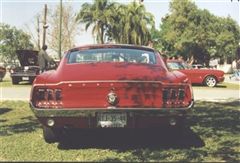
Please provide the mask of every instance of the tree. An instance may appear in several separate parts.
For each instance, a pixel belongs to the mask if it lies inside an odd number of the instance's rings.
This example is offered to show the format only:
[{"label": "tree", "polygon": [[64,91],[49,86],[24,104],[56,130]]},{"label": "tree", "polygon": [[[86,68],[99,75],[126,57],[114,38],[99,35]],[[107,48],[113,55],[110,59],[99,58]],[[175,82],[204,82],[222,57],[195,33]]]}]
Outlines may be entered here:
[{"label": "tree", "polygon": [[[34,17],[34,21],[32,21],[32,24],[25,24],[25,29],[23,29],[25,33],[26,32],[31,38],[31,42],[33,43],[34,47],[36,50],[40,50],[41,49],[40,42],[42,34],[42,30],[40,28],[40,15],[38,12]],[[30,25],[33,25],[33,29],[32,30]]]},{"label": "tree", "polygon": [[150,32],[154,27],[155,26],[154,17],[151,13],[147,12],[144,6],[144,5],[138,3],[134,1],[134,2],[131,3],[127,5],[120,5],[116,8],[115,6],[113,14],[114,13],[110,19],[110,31],[111,35],[116,42],[120,43],[131,44],[146,45],[149,40],[151,39],[151,35]]},{"label": "tree", "polygon": [[81,9],[77,17],[77,21],[81,23],[85,23],[86,31],[92,24],[93,26],[92,34],[97,36],[97,43],[104,43],[110,40],[114,41],[117,43],[146,45],[151,38],[150,32],[154,26],[154,18],[152,14],[146,11],[144,5],[140,4],[135,1],[127,5],[116,3],[109,2],[108,0],[95,0],[93,4],[85,3],[83,4]]},{"label": "tree", "polygon": [[19,30],[15,27],[10,27],[10,26],[6,24],[0,23],[0,55],[1,61],[2,61],[6,64],[15,64],[15,63],[17,59],[16,50],[28,49],[32,49],[33,47],[32,43],[30,41],[30,36],[21,30]]},{"label": "tree", "polygon": [[238,43],[240,37],[239,31],[239,27],[236,22],[229,18],[224,18],[218,17],[212,14],[207,10],[198,9],[194,2],[187,0],[173,0],[170,4],[170,13],[163,19],[160,27],[160,31],[159,36],[161,40],[161,43],[164,48],[170,55],[174,55],[178,54],[182,55],[186,59],[190,59],[192,58],[198,62],[203,63],[204,61],[207,66],[210,58],[218,57],[225,58],[228,56],[233,56]]},{"label": "tree", "polygon": [[[62,37],[61,41],[62,51],[66,51],[67,50],[74,47],[75,39],[77,35],[79,32],[78,31],[79,27],[77,22],[75,21],[76,17],[76,15],[73,11],[73,9],[71,5],[69,4],[67,5],[63,5],[62,8]],[[59,44],[59,28],[60,10],[60,6],[59,4],[56,8],[49,12],[48,21],[49,27],[48,29],[49,33],[47,39],[48,45],[49,43],[49,48],[53,49],[54,51],[58,52]]]},{"label": "tree", "polygon": [[81,9],[76,18],[76,21],[85,24],[85,30],[86,30],[92,25],[93,25],[92,34],[97,36],[97,42],[103,44],[105,41],[107,31],[109,26],[108,19],[111,15],[112,14],[110,9],[114,4],[115,3],[111,3],[107,0],[95,0],[93,4],[87,3],[85,3],[83,4]]}]

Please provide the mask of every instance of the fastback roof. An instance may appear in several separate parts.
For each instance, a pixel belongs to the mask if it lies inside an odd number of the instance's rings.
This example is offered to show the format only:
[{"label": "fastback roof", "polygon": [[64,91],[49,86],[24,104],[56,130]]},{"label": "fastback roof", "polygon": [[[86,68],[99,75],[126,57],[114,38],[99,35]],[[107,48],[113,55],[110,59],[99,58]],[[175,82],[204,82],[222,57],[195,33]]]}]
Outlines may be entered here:
[{"label": "fastback roof", "polygon": [[127,44],[93,44],[89,45],[86,45],[77,47],[70,50],[71,51],[83,50],[90,49],[105,48],[122,48],[137,49],[141,50],[154,51],[154,49],[146,46],[133,45]]}]

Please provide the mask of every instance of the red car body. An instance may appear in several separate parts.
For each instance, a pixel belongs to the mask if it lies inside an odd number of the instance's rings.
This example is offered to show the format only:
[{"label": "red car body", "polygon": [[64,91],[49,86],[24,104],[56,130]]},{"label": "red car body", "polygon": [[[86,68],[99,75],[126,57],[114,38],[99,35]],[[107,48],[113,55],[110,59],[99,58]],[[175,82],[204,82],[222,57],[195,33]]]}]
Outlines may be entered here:
[{"label": "red car body", "polygon": [[168,68],[172,70],[177,70],[183,73],[188,77],[192,84],[201,84],[206,85],[210,87],[213,87],[217,85],[217,83],[223,82],[224,80],[224,72],[220,70],[209,69],[201,68],[199,69],[193,68],[185,63],[181,61],[175,60],[168,60],[167,63]]},{"label": "red car body", "polygon": [[[151,48],[139,46],[127,45],[113,45],[107,44],[105,45],[96,45],[84,46],[69,50],[62,59],[56,70],[46,72],[36,77],[32,87],[30,105],[33,111],[43,127],[45,141],[50,143],[56,141],[63,128],[87,129],[104,128],[142,128],[157,127],[165,125],[179,126],[193,104],[193,98],[191,86],[186,76],[178,71],[170,72],[166,67],[158,52]],[[131,59],[146,56],[146,52],[149,56],[149,63],[141,63]],[[119,55],[118,61],[114,60],[115,55]]]}]

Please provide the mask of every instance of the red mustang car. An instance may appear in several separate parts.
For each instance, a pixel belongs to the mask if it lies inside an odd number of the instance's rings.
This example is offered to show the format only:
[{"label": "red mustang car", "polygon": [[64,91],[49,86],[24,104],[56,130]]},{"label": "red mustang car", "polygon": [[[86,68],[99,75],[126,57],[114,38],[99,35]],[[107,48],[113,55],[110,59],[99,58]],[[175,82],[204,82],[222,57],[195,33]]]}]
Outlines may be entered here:
[{"label": "red mustang car", "polygon": [[184,118],[186,114],[193,105],[193,98],[191,86],[187,77],[179,71],[169,72],[160,56],[158,52],[151,48],[147,47],[128,45],[107,44],[105,45],[94,45],[84,46],[72,49],[67,52],[61,61],[57,70],[48,71],[36,77],[32,87],[30,105],[35,115],[43,126],[43,133],[45,141],[49,143],[58,141],[64,130],[73,129],[120,128],[141,128],[158,127],[164,125],[175,126],[181,126]]},{"label": "red mustang car", "polygon": [[168,68],[172,70],[177,70],[185,74],[186,74],[193,84],[201,84],[205,85],[209,87],[213,87],[217,85],[217,83],[223,82],[224,80],[224,72],[220,70],[208,69],[199,69],[193,68],[185,63],[181,61],[175,60],[168,60],[167,63]]}]

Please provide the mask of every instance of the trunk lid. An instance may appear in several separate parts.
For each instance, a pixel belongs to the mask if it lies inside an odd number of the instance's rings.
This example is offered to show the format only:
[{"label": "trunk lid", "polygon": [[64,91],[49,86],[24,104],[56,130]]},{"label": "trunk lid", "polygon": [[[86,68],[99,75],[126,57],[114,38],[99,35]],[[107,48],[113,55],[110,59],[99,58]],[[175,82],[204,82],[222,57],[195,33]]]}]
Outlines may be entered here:
[{"label": "trunk lid", "polygon": [[[70,64],[64,68],[63,72],[72,72],[70,73],[62,73],[61,88],[62,86],[63,101],[64,107],[71,108],[104,108],[113,106],[117,107],[130,108],[140,108],[138,107],[147,108],[153,108],[162,106],[162,89],[166,83],[172,83],[177,80],[175,76],[169,76],[169,73],[167,72],[160,66],[148,64],[119,63],[118,63],[91,63],[87,64],[78,64],[74,65]],[[116,96],[117,100],[116,104],[109,104],[109,97],[112,93]]]},{"label": "trunk lid", "polygon": [[[100,63],[78,64],[69,64],[65,66],[61,73],[62,78],[60,79],[63,81],[86,81],[119,80],[131,80],[152,81],[164,81],[162,82],[169,80],[166,76],[166,70],[161,66],[153,64],[146,64],[124,63],[114,63],[108,62],[110,63],[103,62],[105,63]],[[64,73],[66,72],[72,72],[70,73]]]},{"label": "trunk lid", "polygon": [[20,63],[22,67],[27,66],[37,66],[38,64],[38,51],[30,50],[17,50],[16,53],[20,62]]}]

